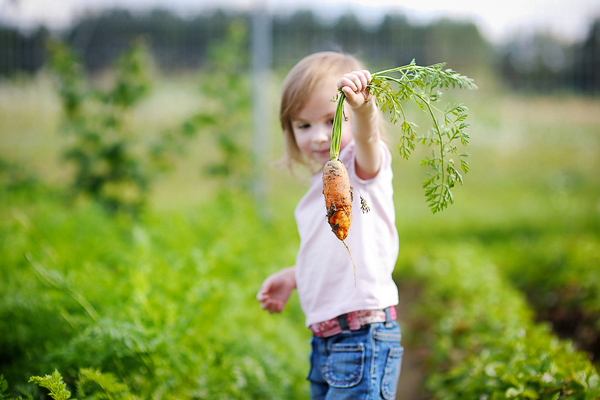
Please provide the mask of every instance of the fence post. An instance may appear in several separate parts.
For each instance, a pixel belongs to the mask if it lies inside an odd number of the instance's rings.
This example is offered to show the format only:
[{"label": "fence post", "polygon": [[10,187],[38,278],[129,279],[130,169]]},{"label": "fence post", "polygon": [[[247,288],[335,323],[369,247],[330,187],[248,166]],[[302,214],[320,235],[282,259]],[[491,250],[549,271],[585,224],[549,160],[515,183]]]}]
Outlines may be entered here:
[{"label": "fence post", "polygon": [[267,202],[268,186],[266,175],[267,161],[269,157],[270,131],[271,114],[269,100],[270,74],[272,54],[272,42],[271,17],[268,12],[265,0],[255,0],[252,21],[252,97],[253,119],[253,141],[254,173],[252,185],[252,190],[259,213],[264,220],[269,219]]}]

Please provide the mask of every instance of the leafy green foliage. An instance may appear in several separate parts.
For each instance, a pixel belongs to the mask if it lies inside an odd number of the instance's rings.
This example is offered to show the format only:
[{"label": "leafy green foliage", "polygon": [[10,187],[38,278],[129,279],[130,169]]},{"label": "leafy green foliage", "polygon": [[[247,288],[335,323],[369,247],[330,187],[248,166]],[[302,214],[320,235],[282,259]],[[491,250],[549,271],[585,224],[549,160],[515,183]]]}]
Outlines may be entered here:
[{"label": "leafy green foliage", "polygon": [[531,311],[522,295],[514,290],[492,264],[472,246],[461,246],[460,250],[442,247],[435,251],[432,259],[421,259],[403,273],[424,290],[418,296],[424,299],[412,312],[433,322],[426,336],[432,350],[429,359],[431,372],[425,385],[435,398],[452,399],[479,398],[500,399],[594,399],[600,396],[600,376],[584,354],[575,350],[571,343],[558,340],[550,331],[547,325],[533,323]]},{"label": "leafy green foliage", "polygon": [[[539,317],[552,323],[555,329],[560,335],[572,338],[579,347],[589,352],[597,366],[600,361],[600,280],[596,267],[600,264],[600,241],[597,235],[586,231],[573,233],[566,237],[561,232],[531,233],[518,240],[513,240],[508,243],[499,240],[490,247],[503,267],[503,271],[514,285],[525,293]],[[521,250],[526,245],[528,252]],[[527,268],[534,264],[536,268]]]},{"label": "leafy green foliage", "polygon": [[[132,395],[126,385],[120,383],[111,373],[103,373],[99,370],[89,368],[80,370],[77,381],[77,391],[80,399],[96,400],[96,399],[119,400],[134,400],[137,398]],[[32,376],[28,381],[48,390],[51,398],[57,400],[67,400],[71,398],[71,393],[68,389],[66,384],[63,380],[63,376],[56,369],[51,375],[39,376]],[[0,399],[5,399],[10,400],[8,395],[4,393],[8,390],[8,384],[3,375],[0,375]],[[21,396],[12,400],[24,400]],[[33,396],[28,396],[26,400],[33,400]]]},{"label": "leafy green foliage", "polygon": [[[407,160],[418,143],[434,148],[431,158],[425,157],[420,165],[431,167],[433,171],[423,184],[427,201],[432,212],[438,213],[454,202],[452,190],[457,183],[463,184],[462,176],[457,168],[453,159],[449,158],[452,153],[458,156],[461,169],[464,173],[468,173],[467,153],[459,153],[456,143],[458,140],[463,147],[468,144],[469,137],[465,130],[469,125],[465,123],[467,108],[461,104],[447,105],[443,112],[432,104],[441,100],[442,92],[438,89],[462,88],[477,89],[473,80],[450,69],[443,69],[444,63],[437,64],[427,67],[419,66],[413,61],[408,65],[374,73],[371,82],[368,86],[370,93],[376,97],[376,101],[381,111],[390,113],[390,119],[393,124],[400,123],[402,133],[398,146],[400,154]],[[433,127],[421,135],[416,132],[417,125],[407,119],[403,104],[414,100],[420,109],[426,112],[432,120]],[[332,129],[331,150],[331,160],[339,157],[344,96],[340,89],[337,95],[337,106]],[[400,73],[400,78],[389,76],[390,73]],[[396,90],[392,89],[392,84],[397,86]]]},{"label": "leafy green foliage", "polygon": [[[140,398],[281,399],[306,398],[305,378],[308,335],[297,300],[292,300],[286,315],[276,318],[262,311],[254,297],[264,275],[294,261],[293,221],[262,222],[253,209],[250,197],[236,192],[228,192],[188,212],[175,212],[142,217],[133,225],[129,219],[111,218],[93,204],[73,210],[50,198],[39,197],[28,203],[12,194],[6,197],[0,225],[0,258],[4,259],[0,267],[0,366],[11,383],[42,370],[56,368],[67,382],[81,381],[80,393],[100,399],[109,390],[114,398],[127,398],[128,393]],[[103,371],[102,379],[93,371]]]},{"label": "leafy green foliage", "polygon": [[30,378],[30,382],[32,382],[39,386],[43,387],[49,390],[49,395],[55,400],[67,400],[71,398],[71,392],[67,390],[66,385],[63,380],[62,376],[56,370],[50,375],[45,375],[44,377],[34,376]]},{"label": "leafy green foliage", "polygon": [[[427,201],[432,212],[438,213],[454,202],[452,190],[457,183],[463,184],[462,176],[450,155],[455,154],[464,173],[468,172],[467,153],[459,153],[456,143],[467,146],[469,137],[465,130],[469,125],[465,123],[467,108],[461,104],[447,105],[443,111],[433,105],[441,100],[442,93],[439,89],[464,88],[473,89],[477,88],[473,80],[450,69],[443,69],[444,63],[424,67],[416,65],[414,61],[408,65],[375,73],[368,87],[382,111],[389,113],[392,124],[400,123],[402,133],[398,146],[400,154],[407,160],[418,143],[434,148],[431,157],[426,157],[421,164],[433,170],[423,184]],[[425,111],[431,118],[433,125],[428,131],[419,135],[416,131],[417,125],[407,119],[403,104],[411,101],[415,102],[421,110]],[[386,75],[391,73],[400,73],[400,78]],[[392,84],[397,87],[394,91]]]},{"label": "leafy green foliage", "polygon": [[[77,382],[77,390],[79,398],[93,398],[113,400],[119,399],[128,400],[132,400],[137,398],[131,394],[127,386],[119,382],[113,374],[109,373],[103,373],[99,370],[90,368],[79,370],[79,378]],[[92,395],[97,394],[97,396]]]},{"label": "leafy green foliage", "polygon": [[34,399],[30,396],[29,396],[25,399],[24,399],[20,396],[15,398],[6,393],[8,390],[8,383],[4,377],[4,375],[0,374],[0,399],[5,400],[32,400]]}]

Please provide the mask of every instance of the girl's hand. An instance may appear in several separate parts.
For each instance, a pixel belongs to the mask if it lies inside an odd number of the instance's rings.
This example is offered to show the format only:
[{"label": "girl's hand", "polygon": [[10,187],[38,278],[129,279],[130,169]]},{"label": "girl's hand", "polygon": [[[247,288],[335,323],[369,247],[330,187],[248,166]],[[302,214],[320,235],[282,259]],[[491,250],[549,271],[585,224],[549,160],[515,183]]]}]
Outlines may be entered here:
[{"label": "girl's hand", "polygon": [[289,298],[292,291],[296,288],[295,273],[295,267],[290,267],[281,270],[267,277],[263,283],[257,295],[257,299],[261,304],[261,308],[271,313],[275,312],[280,313],[283,309]]},{"label": "girl's hand", "polygon": [[337,85],[345,95],[345,101],[349,106],[352,112],[351,120],[353,137],[356,143],[355,166],[356,173],[358,177],[365,180],[374,178],[378,174],[381,164],[381,156],[379,124],[379,111],[368,90],[367,85],[372,81],[372,76],[368,70],[354,71],[345,75],[338,81]]},{"label": "girl's hand", "polygon": [[354,71],[344,75],[337,83],[337,87],[343,91],[346,97],[346,101],[352,109],[358,109],[371,100],[371,96],[368,91],[367,86],[371,81],[372,77],[368,70],[363,70],[361,71]]}]

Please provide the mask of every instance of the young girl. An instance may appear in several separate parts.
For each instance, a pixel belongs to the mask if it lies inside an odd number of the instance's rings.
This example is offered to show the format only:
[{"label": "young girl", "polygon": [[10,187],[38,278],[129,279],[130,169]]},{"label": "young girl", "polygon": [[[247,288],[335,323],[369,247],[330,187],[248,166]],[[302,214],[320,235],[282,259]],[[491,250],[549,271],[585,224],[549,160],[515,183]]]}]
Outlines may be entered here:
[{"label": "young girl", "polygon": [[[353,56],[324,51],[304,58],[290,72],[284,82],[280,111],[280,119],[285,137],[287,154],[290,159],[306,165],[314,172],[308,190],[297,206],[295,213],[300,239],[300,246],[295,266],[284,269],[266,278],[256,296],[262,308],[270,312],[281,312],[293,289],[297,289],[301,306],[306,318],[305,324],[313,333],[309,376],[312,399],[394,399],[398,380],[403,349],[400,344],[400,332],[394,306],[398,304],[398,292],[391,276],[398,256],[398,236],[395,223],[390,152],[381,139],[379,124],[380,114],[367,89],[372,77]],[[327,223],[321,169],[330,157],[330,141],[336,103],[331,101],[339,87],[346,94],[345,119],[342,130],[340,159],[347,168],[353,190],[353,222],[346,242],[352,253],[356,267],[356,287],[352,261],[343,243],[337,239]],[[361,214],[361,197],[365,199],[370,211]]]}]

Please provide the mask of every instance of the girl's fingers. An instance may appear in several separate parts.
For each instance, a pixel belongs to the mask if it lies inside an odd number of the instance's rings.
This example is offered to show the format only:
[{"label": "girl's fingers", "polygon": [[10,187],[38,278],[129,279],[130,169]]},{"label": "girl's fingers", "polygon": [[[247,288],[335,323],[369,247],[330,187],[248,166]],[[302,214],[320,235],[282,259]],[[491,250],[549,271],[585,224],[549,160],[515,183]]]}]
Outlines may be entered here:
[{"label": "girl's fingers", "polygon": [[371,74],[368,70],[364,70],[360,72],[362,72],[365,79],[365,87],[371,82],[372,78]]},{"label": "girl's fingers", "polygon": [[342,88],[342,90],[346,88],[348,88],[353,91],[357,92],[361,90],[362,84],[359,78],[352,76],[347,76],[350,74],[347,74],[338,81],[338,87]]},{"label": "girl's fingers", "polygon": [[272,300],[268,300],[266,301],[261,303],[261,309],[268,311],[270,313],[279,313],[282,311],[283,307],[281,302],[279,301]]},{"label": "girl's fingers", "polygon": [[348,87],[353,91],[357,93],[365,89],[371,80],[371,73],[367,70],[363,70],[361,71],[354,71],[348,74],[343,75],[342,79],[339,80],[337,86],[340,88]]},{"label": "girl's fingers", "polygon": [[267,298],[267,294],[270,286],[270,282],[269,283],[268,278],[261,286],[257,294],[257,301],[262,302]]},{"label": "girl's fingers", "polygon": [[362,71],[358,71],[354,72],[354,75],[358,78],[360,82],[360,86],[359,90],[361,91],[365,89],[370,81],[370,73],[369,76],[367,75],[368,71],[364,70]]},{"label": "girl's fingers", "polygon": [[262,290],[257,293],[257,301],[262,302],[266,299],[266,295]]},{"label": "girl's fingers", "polygon": [[349,86],[342,86],[342,88],[341,90],[343,91],[347,98],[353,98],[353,96],[356,96],[356,93],[354,89],[353,89]]}]

